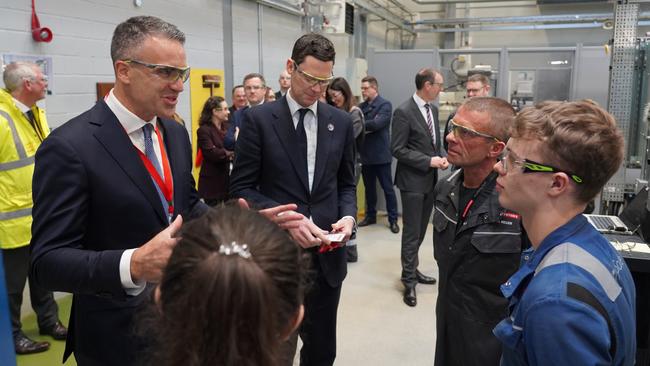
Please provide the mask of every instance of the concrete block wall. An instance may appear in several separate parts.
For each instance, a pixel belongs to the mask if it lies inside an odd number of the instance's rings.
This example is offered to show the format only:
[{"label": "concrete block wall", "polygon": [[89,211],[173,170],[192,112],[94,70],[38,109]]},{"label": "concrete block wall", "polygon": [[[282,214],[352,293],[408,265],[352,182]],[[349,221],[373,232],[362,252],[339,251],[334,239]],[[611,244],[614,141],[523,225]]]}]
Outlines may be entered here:
[{"label": "concrete block wall", "polygon": [[[115,26],[129,17],[137,15],[154,15],[176,24],[187,36],[186,49],[189,66],[223,68],[223,46],[220,1],[202,0],[144,0],[141,8],[135,7],[131,1],[93,0],[38,0],[36,6],[41,25],[51,28],[55,36],[51,43],[37,43],[32,40],[30,30],[31,8],[28,1],[18,0],[4,0],[0,5],[0,53],[52,56],[53,62],[53,94],[48,96],[42,103],[46,109],[49,122],[52,127],[58,126],[92,106],[96,99],[96,82],[114,82],[112,64],[110,57],[110,42]],[[179,101],[178,112],[183,116],[190,116],[189,93],[184,91]]]}]

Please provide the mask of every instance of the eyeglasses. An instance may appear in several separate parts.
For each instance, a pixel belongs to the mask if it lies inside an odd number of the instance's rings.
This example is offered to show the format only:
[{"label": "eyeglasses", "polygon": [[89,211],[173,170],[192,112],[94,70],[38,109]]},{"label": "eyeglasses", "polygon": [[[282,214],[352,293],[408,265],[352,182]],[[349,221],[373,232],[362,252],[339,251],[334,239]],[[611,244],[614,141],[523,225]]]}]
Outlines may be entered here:
[{"label": "eyeglasses", "polygon": [[322,88],[324,88],[328,86],[335,77],[332,75],[328,77],[320,77],[314,76],[300,69],[298,65],[293,61],[295,69],[307,82],[311,87],[318,85]]},{"label": "eyeglasses", "polygon": [[493,139],[498,142],[501,140],[491,135],[485,134],[464,126],[458,125],[452,118],[449,122],[450,132],[454,133],[454,137],[455,136],[462,139],[466,139],[476,137],[481,137],[489,139]]},{"label": "eyeglasses", "polygon": [[180,79],[184,84],[189,77],[190,73],[190,67],[180,68],[168,65],[160,64],[152,64],[132,59],[122,61],[129,64],[135,64],[143,66],[151,70],[153,74],[165,81],[172,83]]},{"label": "eyeglasses", "polygon": [[466,93],[469,94],[476,94],[480,93],[483,89],[484,88],[472,89],[468,88],[467,90],[466,88]]},{"label": "eyeglasses", "polygon": [[43,76],[39,78],[35,77],[28,77],[22,78],[25,80],[27,80],[31,82],[47,82],[48,80],[48,79],[47,75],[41,75]]},{"label": "eyeglasses", "polygon": [[559,172],[567,174],[575,183],[579,184],[583,184],[583,179],[577,175],[574,174],[567,171],[563,170],[527,159],[517,159],[508,148],[507,148],[501,161],[504,170],[507,174],[510,165],[519,165],[522,169],[522,173],[559,173]]},{"label": "eyeglasses", "polygon": [[246,86],[243,88],[247,91],[255,90],[256,91],[265,88],[265,86],[261,85],[248,85],[250,86]]}]

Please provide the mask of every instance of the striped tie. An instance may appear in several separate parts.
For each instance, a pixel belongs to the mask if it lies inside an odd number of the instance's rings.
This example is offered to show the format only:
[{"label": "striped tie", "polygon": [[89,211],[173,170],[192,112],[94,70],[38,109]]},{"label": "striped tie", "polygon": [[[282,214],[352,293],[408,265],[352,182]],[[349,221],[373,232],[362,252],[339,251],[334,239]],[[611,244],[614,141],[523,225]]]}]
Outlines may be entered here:
[{"label": "striped tie", "polygon": [[425,106],[427,117],[427,125],[432,138],[432,142],[435,146],[435,136],[432,118],[430,105],[426,102]]}]

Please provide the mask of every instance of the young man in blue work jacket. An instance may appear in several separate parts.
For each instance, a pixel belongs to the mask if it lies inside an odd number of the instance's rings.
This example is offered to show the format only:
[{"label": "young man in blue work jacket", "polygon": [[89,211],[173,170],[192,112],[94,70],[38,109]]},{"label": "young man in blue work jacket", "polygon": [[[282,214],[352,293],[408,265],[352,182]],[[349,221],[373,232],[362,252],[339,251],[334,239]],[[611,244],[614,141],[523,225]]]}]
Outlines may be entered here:
[{"label": "young man in blue work jacket", "polygon": [[633,281],[627,266],[610,243],[590,225],[582,214],[588,202],[593,199],[622,164],[624,140],[612,116],[591,101],[573,102],[546,102],[524,110],[517,116],[512,136],[507,145],[504,159],[495,165],[500,204],[519,213],[532,245],[531,249],[523,252],[521,268],[500,288],[509,301],[509,316],[496,326],[494,333],[504,346],[501,365],[633,365],[636,350],[635,329],[635,293]]}]

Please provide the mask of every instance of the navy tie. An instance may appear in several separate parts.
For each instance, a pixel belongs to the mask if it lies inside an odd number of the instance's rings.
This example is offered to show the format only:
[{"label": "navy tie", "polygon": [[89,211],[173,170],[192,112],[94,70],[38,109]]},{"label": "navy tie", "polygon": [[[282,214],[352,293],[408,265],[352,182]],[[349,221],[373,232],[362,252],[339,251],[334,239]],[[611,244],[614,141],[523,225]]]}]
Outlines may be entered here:
[{"label": "navy tie", "polygon": [[25,113],[28,118],[30,122],[34,127],[35,124],[35,117],[33,111],[30,109]]},{"label": "navy tie", "polygon": [[298,123],[296,127],[296,133],[299,150],[300,150],[305,159],[305,169],[307,169],[307,138],[304,123],[305,114],[310,110],[306,108],[302,108],[298,110],[299,114],[299,119]]},{"label": "navy tie", "polygon": [[31,124],[40,140],[41,141],[43,141],[43,137],[41,132],[40,131],[38,125],[37,127],[35,116],[32,110],[30,108],[25,114],[27,117],[30,123]]},{"label": "navy tie", "polygon": [[[157,158],[153,145],[152,134],[153,127],[149,122],[141,129],[143,130],[144,138],[145,156],[147,157],[158,173],[160,177],[164,180],[162,170]],[[164,211],[166,216],[171,219],[168,215],[169,205],[161,190],[158,186],[154,179],[154,185],[161,200]]]}]

